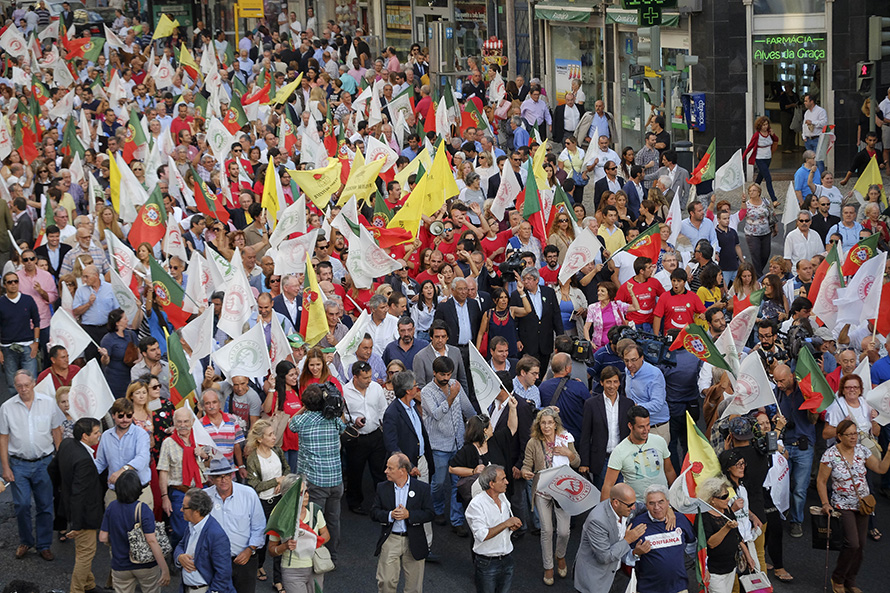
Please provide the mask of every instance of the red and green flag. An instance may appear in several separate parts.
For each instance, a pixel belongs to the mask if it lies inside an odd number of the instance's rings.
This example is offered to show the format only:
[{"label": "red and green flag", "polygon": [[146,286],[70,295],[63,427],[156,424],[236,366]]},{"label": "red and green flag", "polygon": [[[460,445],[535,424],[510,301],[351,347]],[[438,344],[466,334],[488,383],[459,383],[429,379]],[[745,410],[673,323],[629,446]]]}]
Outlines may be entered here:
[{"label": "red and green flag", "polygon": [[103,48],[105,43],[105,39],[100,37],[91,37],[88,44],[85,45],[83,49],[84,54],[83,56],[84,60],[95,63],[100,55],[102,55]]},{"label": "red and green flag", "polygon": [[704,329],[700,326],[694,323],[681,330],[669,349],[673,351],[682,347],[704,362],[706,362],[716,367],[732,372],[731,368],[720,353],[712,340]]},{"label": "red and green flag", "polygon": [[147,140],[138,114],[135,108],[131,108],[126,134],[122,150],[122,156],[124,160],[128,164],[137,157],[137,152],[147,147]]},{"label": "red and green flag", "polygon": [[35,77],[32,74],[32,94],[39,104],[42,106],[48,102],[51,98],[50,94],[46,86]]},{"label": "red and green flag", "polygon": [[389,223],[393,217],[393,213],[387,204],[383,196],[377,191],[374,201],[374,211],[370,222],[365,225],[371,232],[380,247],[386,249],[391,247],[411,240],[412,236],[411,232],[399,227],[391,228],[387,228]]},{"label": "red and green flag", "polygon": [[248,91],[247,87],[244,83],[239,76],[232,76],[231,80],[232,84],[233,95],[236,94],[240,96],[246,95]]},{"label": "red and green flag", "polygon": [[[175,329],[183,327],[188,321],[190,314],[183,310],[183,302],[186,297],[183,289],[177,281],[173,279],[155,259],[150,257],[150,268],[154,301],[162,310]],[[187,365],[183,372],[188,375],[189,371]],[[173,384],[173,378],[171,369],[171,391]]]},{"label": "red and green flag", "polygon": [[334,113],[332,105],[329,103],[323,130],[324,134],[323,141],[328,156],[333,158],[336,154],[338,146],[338,140],[334,132],[335,127],[334,122]]},{"label": "red and green flag", "polygon": [[461,132],[462,136],[469,128],[485,129],[487,126],[483,117],[481,109],[477,103],[482,104],[478,97],[474,97],[467,101],[462,114],[461,121]]},{"label": "red and green flag", "polygon": [[195,92],[193,101],[194,103],[195,117],[202,118],[206,118],[208,110],[208,99],[200,92]]},{"label": "red and green flag", "polygon": [[528,221],[532,227],[533,235],[538,238],[542,245],[546,245],[547,239],[540,195],[532,166],[532,162],[530,158],[527,164],[528,174],[525,189],[520,193],[521,197],[517,197],[517,209],[520,209],[519,200],[522,199],[521,211],[524,219]]},{"label": "red and green flag", "polygon": [[199,211],[204,214],[215,218],[224,224],[228,224],[229,220],[229,215],[227,211],[217,195],[212,192],[192,166],[190,170],[194,185],[194,194],[197,206]]},{"label": "red and green flag", "polygon": [[252,93],[248,94],[242,95],[241,100],[242,105],[251,104],[257,102],[261,104],[266,104],[270,102],[270,94],[272,90],[272,82],[268,82],[262,87],[256,87]]},{"label": "red and green flag", "polygon": [[242,105],[241,98],[238,94],[233,93],[227,110],[224,117],[223,122],[224,127],[232,134],[234,134],[241,130],[242,127],[248,123],[248,119]]},{"label": "red and green flag", "polygon": [[797,364],[795,368],[795,375],[805,400],[799,409],[820,413],[833,403],[835,399],[834,392],[831,388],[817,362],[808,348],[802,347],[799,353]]},{"label": "red and green flag", "polygon": [[[37,115],[33,114],[32,103],[36,105],[37,101],[30,97],[27,101],[24,97],[19,102],[16,109],[17,117],[17,121],[14,134],[14,148],[19,151],[25,163],[29,164],[35,160],[38,156],[37,145],[40,140]],[[37,111],[39,115],[39,105]]]},{"label": "red and green flag", "polygon": [[428,110],[423,120],[423,135],[427,134],[430,132],[436,133],[436,110],[437,106],[435,102],[431,100]]},{"label": "red and green flag", "polygon": [[79,58],[84,58],[85,56],[86,47],[90,44],[91,40],[89,37],[77,38],[69,40],[66,35],[62,35],[60,40],[67,53],[64,58],[67,62]]},{"label": "red and green flag", "polygon": [[716,168],[715,156],[716,146],[716,139],[713,138],[706,152],[693,172],[689,179],[689,183],[697,185],[703,181],[714,179]]},{"label": "red and green flag", "polygon": [[577,222],[571,201],[558,183],[555,190],[553,203],[551,207],[547,222],[547,232],[548,236],[553,233],[559,216],[564,215]]},{"label": "red and green flag", "polygon": [[179,336],[175,332],[171,334],[167,332],[167,352],[170,376],[169,385],[170,401],[178,408],[195,399],[196,391],[195,381],[190,371],[190,366]]},{"label": "red and green flag", "polygon": [[66,121],[63,130],[63,136],[60,150],[64,155],[73,157],[77,153],[82,159],[85,155],[85,150],[78,136],[74,117],[69,117]]},{"label": "red and green flag", "polygon": [[830,268],[833,263],[837,263],[837,273],[839,277],[840,285],[844,286],[843,274],[841,272],[841,264],[837,244],[833,244],[831,248],[826,255],[825,259],[820,264],[817,268],[814,274],[810,289],[807,293],[807,297],[811,303],[815,303],[820,289]]},{"label": "red and green flag", "polygon": [[703,523],[701,510],[699,509],[695,523],[696,527],[696,577],[699,587],[700,592],[706,591],[709,586],[708,572],[706,567],[707,559],[707,539],[704,528]]},{"label": "red and green flag", "polygon": [[166,231],[166,214],[161,191],[157,186],[140,210],[129,232],[128,239],[131,245],[138,245],[144,242],[154,245],[164,238]]},{"label": "red and green flag", "polygon": [[741,299],[736,296],[733,297],[733,313],[736,315],[748,308],[752,306],[757,306],[759,307],[762,302],[765,291],[763,288],[758,290],[754,291],[749,295]]},{"label": "red and green flag", "polygon": [[295,538],[300,514],[302,510],[302,479],[298,478],[295,484],[288,489],[272,510],[266,525],[265,534],[274,535],[282,542]]},{"label": "red and green flag", "polygon": [[858,242],[848,253],[841,269],[843,276],[853,276],[865,262],[878,254],[878,243],[880,239],[880,234],[876,233]]}]

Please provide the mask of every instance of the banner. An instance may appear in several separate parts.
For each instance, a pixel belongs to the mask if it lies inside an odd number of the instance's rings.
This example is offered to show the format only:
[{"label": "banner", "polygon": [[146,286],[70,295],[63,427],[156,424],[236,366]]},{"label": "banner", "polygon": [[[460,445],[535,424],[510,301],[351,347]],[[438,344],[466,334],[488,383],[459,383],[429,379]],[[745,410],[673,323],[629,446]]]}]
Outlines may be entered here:
[{"label": "banner", "polygon": [[601,258],[602,245],[598,238],[588,228],[584,228],[580,232],[569,246],[566,252],[563,263],[561,267],[558,279],[561,284],[568,280],[588,264],[592,263]]},{"label": "banner", "polygon": [[73,378],[69,395],[69,413],[74,420],[86,417],[102,419],[111,407],[115,399],[108,385],[104,375],[100,367],[98,358],[93,358]]},{"label": "banner", "polygon": [[494,371],[472,342],[470,342],[470,351],[469,356],[471,377],[479,407],[482,413],[486,413],[491,404],[504,388],[504,387]]},{"label": "banner", "polygon": [[600,492],[594,485],[574,471],[569,465],[549,468],[538,472],[537,492],[549,495],[558,502],[559,506],[571,516],[575,516],[588,511],[600,502]]},{"label": "banner", "polygon": [[257,323],[255,326],[211,355],[213,361],[227,377],[244,376],[249,378],[264,377],[272,367],[265,341],[262,323]]},{"label": "banner", "polygon": [[49,350],[56,345],[63,346],[68,353],[70,360],[74,360],[80,356],[93,340],[89,335],[65,309],[61,308],[56,310],[51,319],[49,340],[47,345]]}]

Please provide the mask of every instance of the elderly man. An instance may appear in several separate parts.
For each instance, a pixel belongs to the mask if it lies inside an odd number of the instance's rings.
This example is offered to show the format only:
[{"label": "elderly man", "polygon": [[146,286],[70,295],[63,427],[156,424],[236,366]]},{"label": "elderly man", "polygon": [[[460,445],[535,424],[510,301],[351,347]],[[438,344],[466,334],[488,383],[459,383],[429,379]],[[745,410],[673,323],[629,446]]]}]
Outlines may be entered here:
[{"label": "elderly man", "polygon": [[821,254],[824,250],[822,239],[818,233],[812,229],[812,214],[807,210],[801,210],[797,216],[796,228],[787,234],[785,240],[783,254],[785,258],[792,266],[796,266],[799,261],[805,259],[809,260],[815,256]]},{"label": "elderly man", "polygon": [[576,128],[580,122],[582,111],[575,103],[575,96],[572,92],[567,92],[564,97],[564,103],[556,108],[554,112],[552,130],[552,140],[557,143],[563,143],[565,137],[574,135]]},{"label": "elderly man", "polygon": [[190,488],[200,488],[205,481],[205,472],[206,464],[210,457],[204,447],[197,446],[192,429],[194,421],[192,413],[186,408],[179,408],[173,414],[174,432],[164,440],[161,446],[157,466],[161,496],[162,508],[169,517],[174,540],[171,544],[175,546],[186,534],[187,523],[183,513],[183,499]]},{"label": "elderly man", "polygon": [[258,494],[252,487],[237,483],[235,479],[235,469],[228,459],[212,459],[208,473],[212,485],[205,490],[213,504],[211,515],[221,526],[229,539],[231,562],[231,578],[236,593],[254,593],[256,586],[257,564],[256,549],[264,545],[264,533],[266,522]]},{"label": "elderly man", "polygon": [[231,544],[224,528],[211,514],[215,504],[207,492],[195,487],[186,492],[183,502],[183,514],[189,525],[184,537],[176,547],[173,553],[174,564],[182,569],[182,593],[235,593],[232,577],[232,559],[230,551]]},{"label": "elderly man", "polygon": [[572,434],[576,442],[580,441],[582,433],[582,423],[584,406],[586,401],[591,395],[585,384],[571,378],[573,365],[570,355],[563,352],[557,352],[552,356],[551,363],[553,378],[541,383],[540,388],[541,403],[545,406],[555,406],[559,408],[562,421],[567,431]]},{"label": "elderly man", "polygon": [[100,473],[108,471],[108,490],[105,495],[105,505],[116,499],[114,489],[117,478],[126,470],[133,469],[138,473],[143,489],[139,499],[153,509],[153,498],[150,486],[151,472],[149,468],[151,440],[147,432],[140,427],[133,424],[134,407],[131,400],[119,397],[112,405],[109,413],[115,425],[103,433],[96,456],[96,466]]},{"label": "elderly man", "polygon": [[257,312],[249,319],[248,324],[252,327],[258,323],[262,324],[263,332],[267,347],[270,347],[272,336],[272,324],[277,323],[281,328],[285,335],[290,335],[296,331],[288,317],[281,313],[274,310],[274,298],[268,293],[261,293],[257,299]]},{"label": "elderly man", "polygon": [[390,308],[387,297],[376,293],[369,301],[368,308],[371,314],[371,322],[368,326],[367,332],[373,340],[373,347],[374,353],[381,357],[389,344],[398,339],[398,318],[390,313]]},{"label": "elderly man", "polygon": [[529,127],[536,126],[538,130],[541,140],[547,139],[547,131],[552,122],[550,111],[546,101],[541,98],[541,88],[536,86],[531,88],[527,98],[522,103],[520,109],[520,115],[522,119]]},{"label": "elderly man", "polygon": [[676,473],[671,463],[667,441],[657,434],[650,433],[650,419],[648,410],[641,406],[635,405],[628,411],[626,419],[629,430],[628,436],[617,445],[610,456],[601,494],[603,501],[610,496],[610,492],[617,482],[620,474],[625,482],[636,492],[638,499],[642,500],[646,488],[655,483],[667,486],[672,483],[676,477]]},{"label": "elderly man", "polygon": [[217,448],[230,463],[234,461],[238,469],[238,473],[242,479],[246,478],[246,470],[243,457],[242,448],[245,438],[238,418],[222,412],[222,406],[219,393],[215,390],[209,389],[202,392],[202,403],[205,414],[202,420],[202,425],[213,440]]},{"label": "elderly man", "polygon": [[38,385],[42,380],[48,376],[52,376],[54,389],[58,389],[64,386],[70,386],[74,377],[81,368],[77,365],[69,363],[69,355],[64,346],[58,345],[54,345],[49,350],[49,366],[41,372],[36,381]]},{"label": "elderly man", "polygon": [[381,534],[376,547],[375,556],[379,556],[377,571],[378,590],[382,593],[396,593],[400,575],[405,574],[405,593],[422,593],[425,560],[429,554],[429,548],[422,527],[432,521],[434,514],[429,485],[411,476],[412,464],[405,454],[396,453],[387,460],[385,472],[387,481],[378,484],[371,514],[371,519],[381,524]]},{"label": "elderly man", "polygon": [[170,396],[169,392],[170,374],[169,366],[168,362],[163,359],[163,354],[160,347],[159,341],[153,336],[148,336],[141,339],[139,343],[139,349],[142,354],[142,359],[131,368],[131,379],[134,381],[147,375],[157,377],[161,385],[161,397],[169,400]]},{"label": "elderly man", "polygon": [[[0,408],[0,464],[2,468],[2,479],[11,487],[18,530],[19,544],[14,555],[18,559],[22,559],[35,544],[40,556],[49,562],[55,558],[50,550],[53,534],[53,506],[52,485],[47,470],[54,452],[62,439],[61,425],[64,417],[53,398],[35,392],[33,375],[26,370],[18,370],[14,375],[12,382],[17,394],[4,402]],[[32,527],[31,499],[33,495],[35,505],[36,525],[36,541]]]},{"label": "elderly man", "polygon": [[64,257],[61,267],[61,272],[63,274],[72,272],[75,260],[79,255],[88,254],[92,257],[93,263],[102,275],[106,275],[110,269],[108,260],[105,251],[93,243],[91,229],[86,226],[80,226],[75,233],[76,240],[76,244]]},{"label": "elderly man", "polygon": [[484,468],[477,481],[483,491],[473,498],[466,510],[466,519],[474,538],[473,555],[477,593],[497,592],[505,593],[510,591],[514,569],[513,548],[510,533],[522,528],[522,521],[513,515],[510,504],[506,496],[508,481],[504,468],[500,465],[492,464]]},{"label": "elderly man", "polygon": [[20,279],[15,272],[7,272],[3,277],[6,292],[0,299],[0,364],[4,367],[7,385],[11,393],[15,394],[14,377],[18,370],[27,370],[32,378],[37,375],[37,358],[41,333],[39,309],[32,297],[19,292]]},{"label": "elderly man", "polygon": [[357,514],[367,514],[366,510],[362,508],[363,502],[362,481],[366,464],[375,484],[384,481],[383,467],[385,464],[386,454],[382,430],[383,417],[387,404],[383,388],[374,380],[371,365],[363,361],[357,361],[352,366],[352,379],[343,386],[343,394],[345,418],[352,423],[358,432],[358,437],[344,441],[344,450],[347,463],[347,480],[346,497],[348,509]]},{"label": "elderly man", "polygon": [[521,274],[521,282],[517,283],[516,291],[510,296],[510,305],[515,314],[519,341],[522,345],[522,354],[533,356],[538,359],[542,367],[546,366],[554,349],[554,336],[562,334],[564,330],[558,300],[552,288],[539,285],[539,272],[533,267],[525,267]]},{"label": "elderly man", "polygon": [[319,343],[319,346],[323,348],[331,347],[335,347],[344,336],[348,333],[349,329],[346,325],[342,323],[343,309],[341,304],[335,300],[327,300],[324,304],[325,313],[329,331]]},{"label": "elderly man", "polygon": [[602,593],[610,590],[621,562],[631,558],[631,553],[638,554],[648,550],[650,545],[636,543],[648,527],[643,524],[628,528],[628,519],[636,506],[636,496],[634,490],[626,484],[617,484],[612,490],[610,497],[603,499],[589,514],[584,524],[579,549],[574,566],[574,585],[576,590],[582,593]]},{"label": "elderly man", "polygon": [[597,137],[596,147],[591,143],[590,147],[584,157],[584,166],[589,174],[591,174],[591,180],[595,183],[606,177],[605,167],[607,162],[611,162],[616,165],[621,162],[619,155],[610,147],[610,141],[608,136],[602,135]]},{"label": "elderly man", "polygon": [[300,327],[302,311],[302,281],[295,275],[290,274],[283,277],[281,281],[281,294],[273,299],[273,310],[284,315],[294,328]]},{"label": "elderly man", "polygon": [[85,353],[87,359],[95,355],[97,345],[108,331],[107,327],[108,317],[112,310],[120,308],[120,306],[111,285],[100,276],[99,268],[94,265],[89,265],[83,268],[82,277],[83,285],[76,290],[73,300],[73,316],[78,317],[83,328],[95,343],[88,346]]}]

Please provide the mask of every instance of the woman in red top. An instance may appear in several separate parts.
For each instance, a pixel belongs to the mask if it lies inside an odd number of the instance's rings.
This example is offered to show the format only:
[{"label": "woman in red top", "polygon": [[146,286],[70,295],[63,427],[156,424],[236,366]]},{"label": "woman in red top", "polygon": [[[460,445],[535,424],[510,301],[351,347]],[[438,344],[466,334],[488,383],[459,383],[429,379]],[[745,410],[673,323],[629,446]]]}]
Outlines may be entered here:
[{"label": "woman in red top", "polygon": [[[272,416],[280,413],[290,418],[303,408],[302,400],[297,390],[299,372],[292,362],[286,360],[279,362],[276,366],[276,372],[274,389],[268,390],[263,406],[263,412]],[[299,443],[297,433],[284,429],[281,446],[289,466],[293,468],[297,468]]]},{"label": "woman in red top", "polygon": [[303,370],[299,378],[299,393],[302,394],[309,385],[317,383],[320,384],[330,381],[342,392],[342,386],[338,380],[331,374],[330,369],[321,348],[315,347],[310,350],[307,354]]},{"label": "woman in red top", "polygon": [[777,200],[773,187],[770,169],[772,154],[778,147],[778,138],[772,130],[769,118],[765,116],[757,117],[754,126],[754,132],[743,154],[743,158],[749,154],[748,163],[756,166],[757,172],[755,183],[759,184],[765,180],[772,204],[776,204]]}]

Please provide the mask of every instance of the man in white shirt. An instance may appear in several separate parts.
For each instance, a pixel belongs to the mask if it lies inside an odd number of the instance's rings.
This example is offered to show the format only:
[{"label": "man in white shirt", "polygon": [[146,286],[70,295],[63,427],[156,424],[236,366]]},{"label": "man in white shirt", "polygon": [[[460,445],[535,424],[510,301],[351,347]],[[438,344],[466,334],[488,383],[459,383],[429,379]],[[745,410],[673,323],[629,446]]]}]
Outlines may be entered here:
[{"label": "man in white shirt", "polygon": [[824,251],[821,238],[817,232],[811,230],[812,217],[810,212],[806,210],[801,210],[797,217],[796,228],[788,233],[785,240],[783,253],[785,258],[792,266],[796,266],[801,259],[811,259]]},{"label": "man in white shirt", "polygon": [[[804,104],[806,108],[803,117],[803,122],[802,133],[805,144],[805,149],[816,152],[819,140],[824,128],[828,123],[827,113],[823,108],[817,105],[814,97],[809,93],[804,96]],[[824,161],[816,161],[820,174],[825,170]]]},{"label": "man in white shirt", "polygon": [[522,521],[513,515],[505,493],[508,481],[503,467],[495,464],[487,466],[479,475],[477,482],[483,491],[474,497],[466,509],[466,519],[474,538],[473,550],[474,554],[475,578],[478,590],[487,591],[509,591],[511,587],[514,564],[512,556],[513,546],[510,533],[522,527]]},{"label": "man in white shirt", "polygon": [[390,314],[386,296],[376,294],[370,299],[368,307],[371,313],[371,322],[367,328],[367,333],[372,337],[373,343],[373,352],[381,357],[386,347],[392,342],[398,339],[398,317]]},{"label": "man in white shirt", "polygon": [[593,172],[593,181],[594,183],[606,176],[604,168],[607,162],[620,163],[620,158],[618,154],[609,147],[609,136],[602,135],[598,139],[598,143],[596,148],[592,150],[588,149],[584,164],[587,168],[588,173]]},{"label": "man in white shirt", "polygon": [[346,489],[345,496],[349,509],[356,514],[367,514],[367,510],[362,508],[363,501],[362,479],[366,463],[375,484],[382,482],[386,479],[383,469],[386,462],[386,451],[383,440],[382,423],[387,404],[383,389],[373,378],[372,366],[366,361],[357,361],[352,366],[352,379],[343,386],[344,411],[346,420],[353,425],[346,434],[358,434],[353,438],[347,438],[343,440],[346,462]]}]

